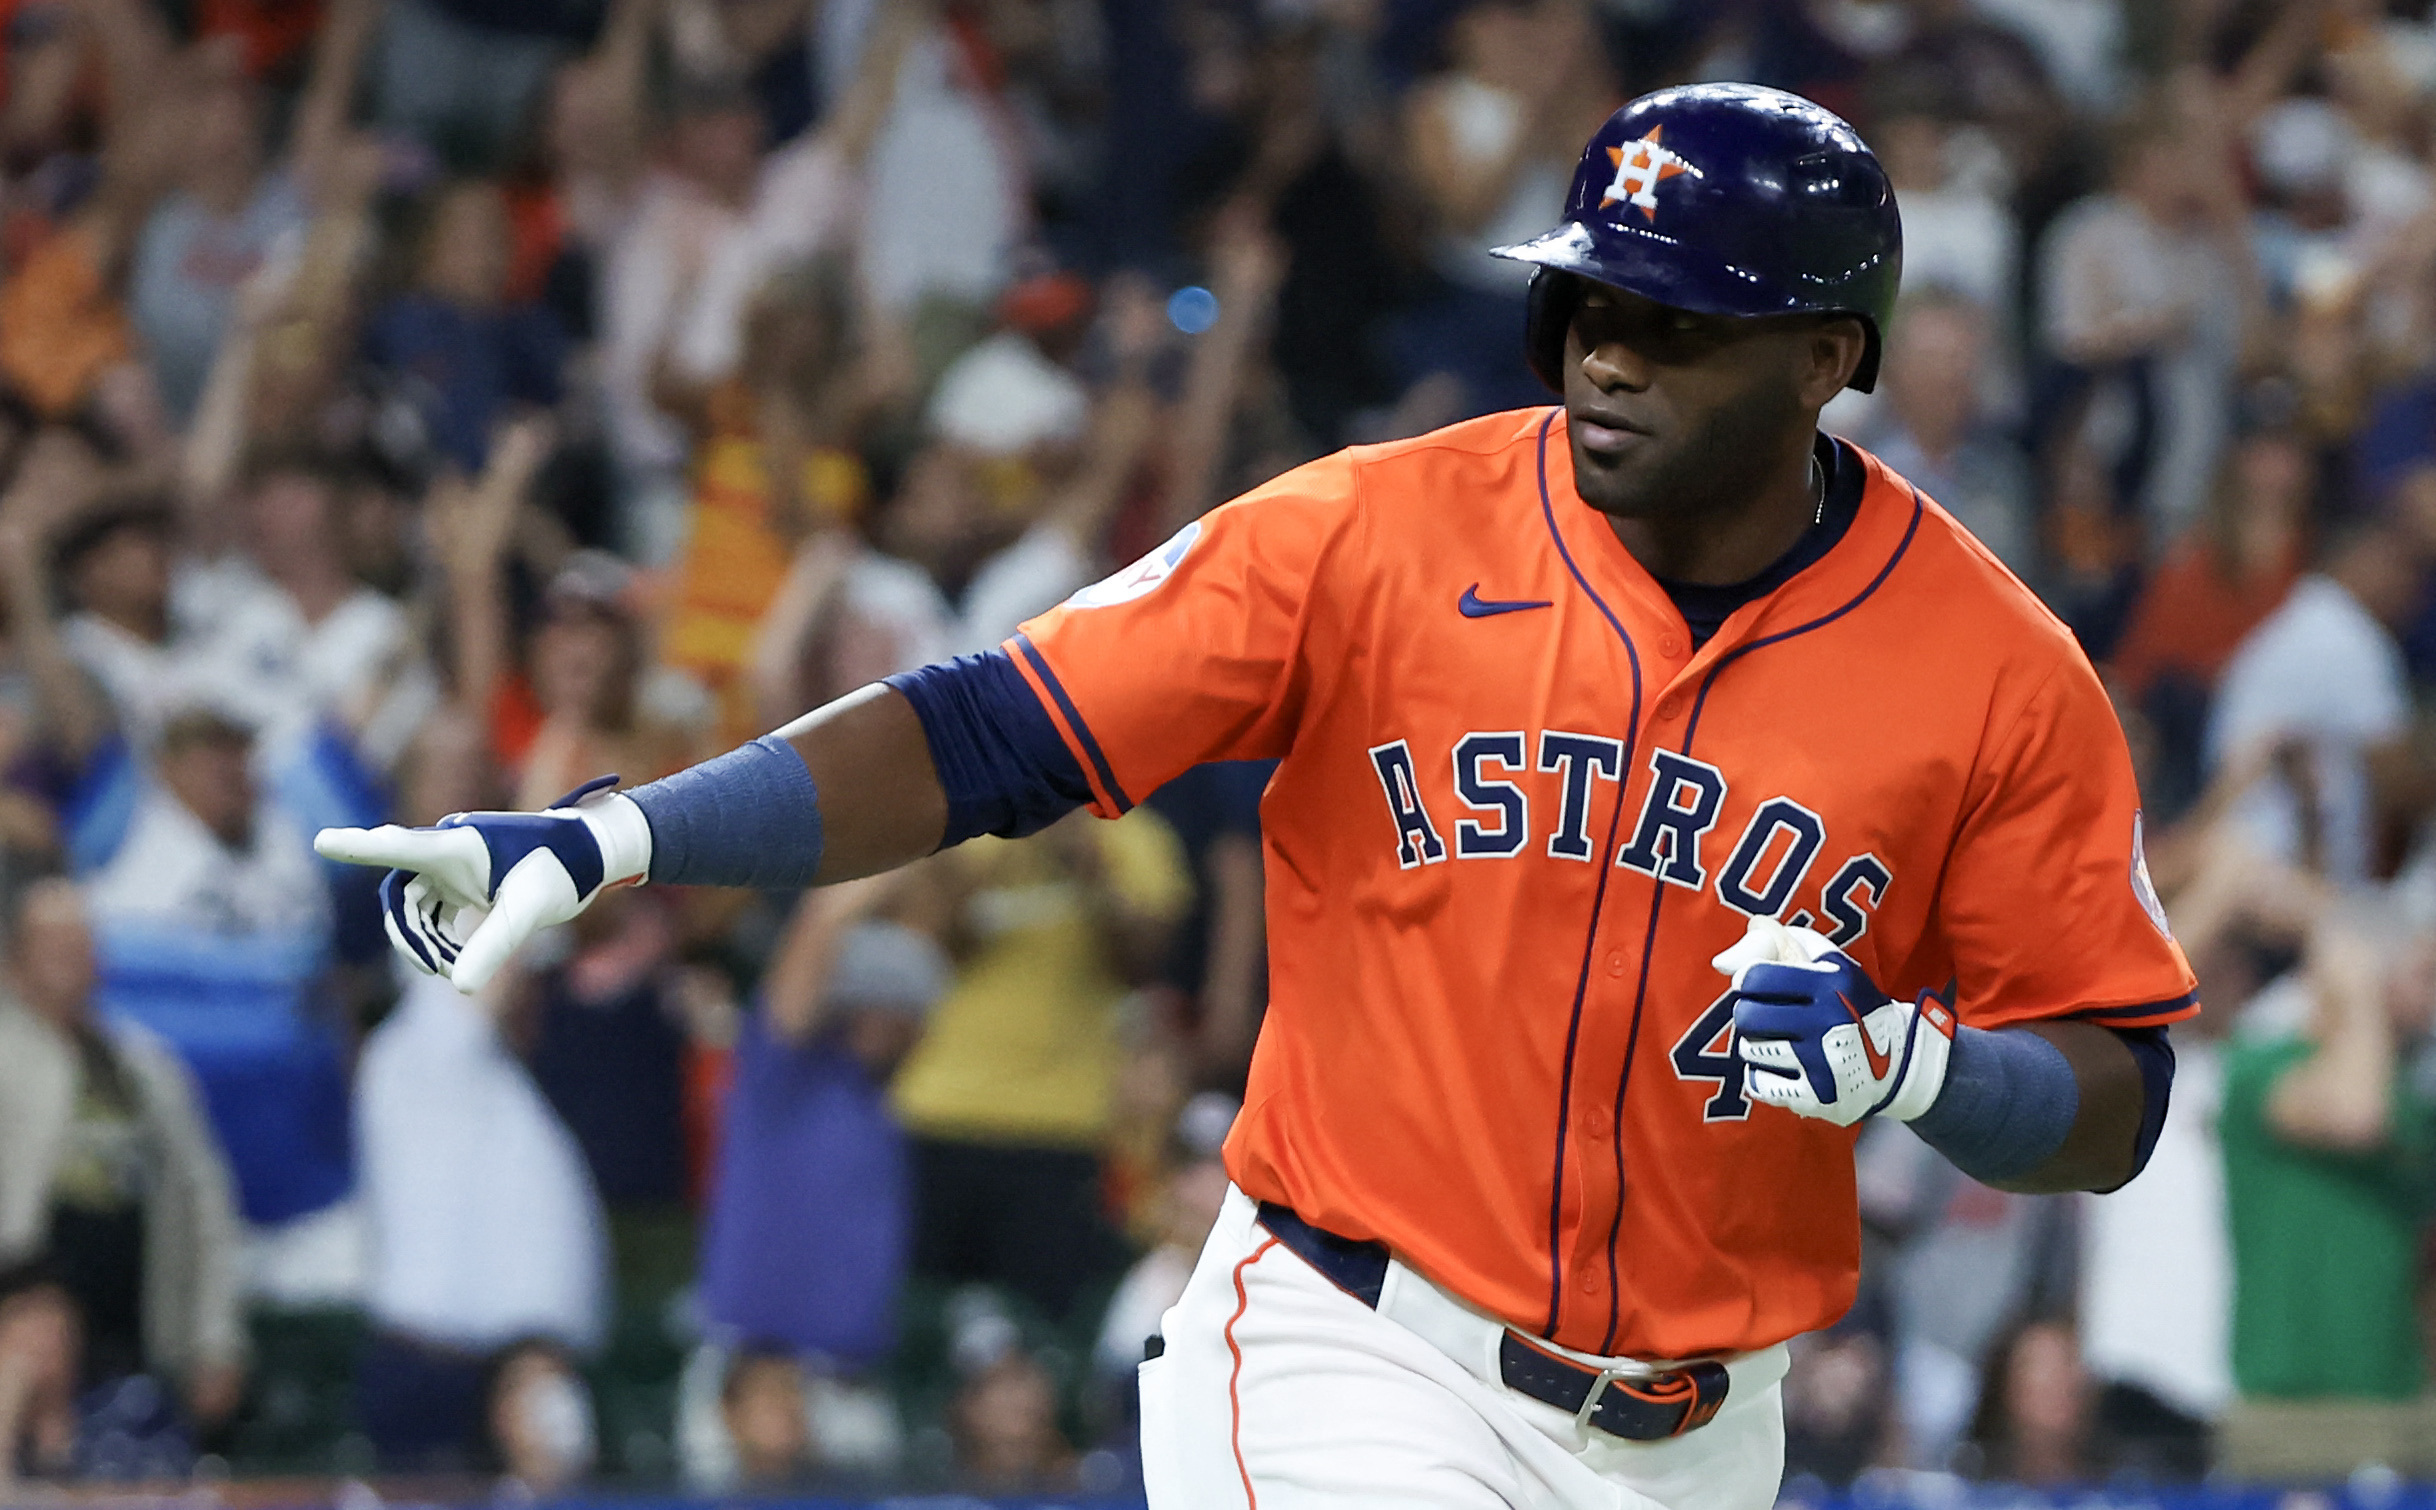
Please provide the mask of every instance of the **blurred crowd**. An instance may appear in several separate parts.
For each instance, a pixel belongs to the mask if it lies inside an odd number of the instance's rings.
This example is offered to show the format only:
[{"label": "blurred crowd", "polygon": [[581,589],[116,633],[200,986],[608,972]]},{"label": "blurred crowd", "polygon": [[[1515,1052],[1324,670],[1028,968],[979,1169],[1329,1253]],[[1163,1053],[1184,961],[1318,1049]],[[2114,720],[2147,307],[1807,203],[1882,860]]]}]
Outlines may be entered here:
[{"label": "blurred crowd", "polygon": [[2148,873],[2203,983],[2154,1164],[2120,1195],[2029,1199],[1974,1185],[1892,1125],[1863,1140],[1864,1293],[1844,1325],[1801,1343],[1786,1400],[1797,1484],[1894,1469],[2065,1479],[2436,1473],[2425,1356],[2436,1183],[2436,745],[2422,712],[2436,672],[2436,27],[2416,0],[0,0],[0,1483],[259,1472],[505,1475],[541,1494],[591,1476],[725,1491],[820,1481],[1104,1489],[1132,1474],[1131,1372],[1218,1208],[1224,1140],[1264,1002],[1258,766],[1201,767],[1113,825],[1077,818],[823,893],[617,892],[473,1000],[392,961],[372,885],[312,855],[316,827],[544,803],[601,775],[656,778],[891,671],[981,649],[1233,494],[1326,451],[1544,399],[1521,363],[1522,272],[1485,251],[1555,224],[1578,144],[1625,97],[1680,79],[1753,79],[1806,93],[1856,121],[1898,185],[1908,248],[1883,385],[1826,416],[1940,500],[2041,594],[2109,675],[2143,776]]}]

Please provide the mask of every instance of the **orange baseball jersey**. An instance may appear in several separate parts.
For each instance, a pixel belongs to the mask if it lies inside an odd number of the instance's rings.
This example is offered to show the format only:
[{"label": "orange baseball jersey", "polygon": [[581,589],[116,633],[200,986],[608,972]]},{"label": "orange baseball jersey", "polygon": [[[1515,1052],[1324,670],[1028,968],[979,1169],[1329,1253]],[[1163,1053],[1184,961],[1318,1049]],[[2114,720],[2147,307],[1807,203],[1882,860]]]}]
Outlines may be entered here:
[{"label": "orange baseball jersey", "polygon": [[1820,928],[1896,996],[1948,991],[1963,1022],[1983,1028],[2070,1015],[2122,1026],[2160,1024],[2195,1012],[2192,978],[2147,881],[2132,766],[2101,684],[2066,629],[1940,507],[1856,448],[1842,460],[1866,469],[1858,515],[1835,547],[1771,594],[1739,609],[1698,653],[1672,600],[1574,491],[1561,410],[1496,414],[1405,442],[1348,450],[1296,469],[1189,526],[1151,555],[1031,622],[1006,646],[1112,816],[1197,761],[1274,756],[1281,762],[1263,800],[1272,991],[1226,1163],[1237,1185],[1334,1233],[1372,1240],[1508,1324],[1587,1352],[1667,1359],[1759,1348],[1834,1321],[1852,1301],[1860,1256],[1851,1131],[1748,1102],[1725,982],[1709,963],[1759,914]]}]

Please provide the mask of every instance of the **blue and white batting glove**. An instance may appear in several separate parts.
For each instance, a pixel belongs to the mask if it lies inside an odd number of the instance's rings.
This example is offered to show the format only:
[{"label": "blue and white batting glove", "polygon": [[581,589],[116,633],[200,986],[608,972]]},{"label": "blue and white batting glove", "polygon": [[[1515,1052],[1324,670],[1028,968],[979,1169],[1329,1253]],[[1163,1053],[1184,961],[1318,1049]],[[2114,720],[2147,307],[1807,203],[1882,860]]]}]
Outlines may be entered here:
[{"label": "blue and white batting glove", "polygon": [[1731,977],[1734,991],[1734,1050],[1746,1064],[1745,1094],[1802,1115],[1849,1126],[1872,1114],[1909,1122],[1929,1109],[1943,1088],[1956,1024],[1950,1011],[1932,995],[1909,1003],[1890,999],[1856,962],[1815,931],[1753,918],[1743,940],[1714,958],[1713,966]]},{"label": "blue and white batting glove", "polygon": [[445,977],[463,993],[479,991],[532,934],[578,915],[607,887],[642,879],[649,867],[652,834],[642,811],[626,796],[606,791],[618,779],[609,775],[586,784],[541,813],[479,812],[452,814],[435,826],[322,829],[313,842],[322,857],[343,862],[392,867],[381,883],[384,924],[394,947],[416,969]]}]

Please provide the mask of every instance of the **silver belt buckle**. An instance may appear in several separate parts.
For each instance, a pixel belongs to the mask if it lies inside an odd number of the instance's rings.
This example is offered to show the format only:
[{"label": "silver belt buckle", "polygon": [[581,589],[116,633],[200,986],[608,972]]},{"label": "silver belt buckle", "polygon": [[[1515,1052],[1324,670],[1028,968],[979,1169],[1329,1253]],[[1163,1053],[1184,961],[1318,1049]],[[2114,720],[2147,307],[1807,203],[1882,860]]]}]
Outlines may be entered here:
[{"label": "silver belt buckle", "polygon": [[1610,1367],[1601,1369],[1592,1384],[1581,1407],[1575,1413],[1574,1422],[1577,1433],[1586,1434],[1590,1428],[1592,1419],[1607,1389],[1613,1384],[1637,1375],[1641,1371],[1638,1366],[1628,1368]]}]

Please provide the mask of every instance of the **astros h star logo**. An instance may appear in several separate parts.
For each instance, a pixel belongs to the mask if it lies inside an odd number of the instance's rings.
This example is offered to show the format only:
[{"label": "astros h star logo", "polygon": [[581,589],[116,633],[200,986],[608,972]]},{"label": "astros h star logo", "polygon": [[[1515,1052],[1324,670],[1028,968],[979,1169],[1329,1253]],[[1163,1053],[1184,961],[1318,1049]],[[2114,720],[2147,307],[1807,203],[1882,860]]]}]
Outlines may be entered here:
[{"label": "astros h star logo", "polygon": [[1600,209],[1620,201],[1634,204],[1650,221],[1656,220],[1656,184],[1691,169],[1689,164],[1677,154],[1659,143],[1663,125],[1659,125],[1637,140],[1606,149],[1617,171],[1600,202]]}]

